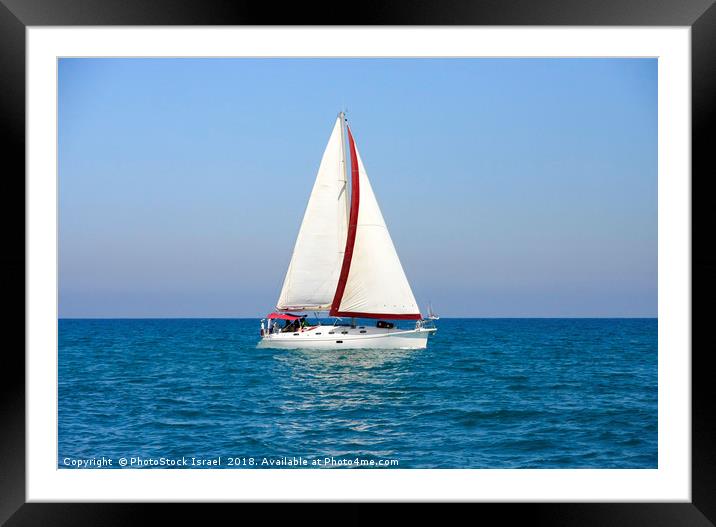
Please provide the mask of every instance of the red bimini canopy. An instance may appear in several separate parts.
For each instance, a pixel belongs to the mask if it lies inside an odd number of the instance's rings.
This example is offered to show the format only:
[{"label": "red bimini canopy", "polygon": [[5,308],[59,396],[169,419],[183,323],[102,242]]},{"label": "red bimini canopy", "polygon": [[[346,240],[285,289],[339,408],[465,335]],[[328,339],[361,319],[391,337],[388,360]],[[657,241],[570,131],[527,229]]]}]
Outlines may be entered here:
[{"label": "red bimini canopy", "polygon": [[302,317],[290,314],[286,314],[274,312],[267,316],[268,319],[272,319],[293,320],[297,320],[301,318],[303,318]]}]

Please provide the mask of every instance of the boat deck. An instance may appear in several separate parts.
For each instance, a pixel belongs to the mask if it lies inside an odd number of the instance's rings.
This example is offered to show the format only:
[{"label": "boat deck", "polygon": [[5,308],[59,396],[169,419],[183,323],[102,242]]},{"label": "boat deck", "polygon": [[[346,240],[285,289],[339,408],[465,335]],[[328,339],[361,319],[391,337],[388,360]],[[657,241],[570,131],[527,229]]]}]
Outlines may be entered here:
[{"label": "boat deck", "polygon": [[365,348],[421,348],[426,346],[428,335],[436,331],[436,328],[382,328],[367,326],[347,326],[320,325],[303,328],[298,331],[273,333],[265,335],[259,343],[259,347],[271,347],[292,348],[296,347]]}]

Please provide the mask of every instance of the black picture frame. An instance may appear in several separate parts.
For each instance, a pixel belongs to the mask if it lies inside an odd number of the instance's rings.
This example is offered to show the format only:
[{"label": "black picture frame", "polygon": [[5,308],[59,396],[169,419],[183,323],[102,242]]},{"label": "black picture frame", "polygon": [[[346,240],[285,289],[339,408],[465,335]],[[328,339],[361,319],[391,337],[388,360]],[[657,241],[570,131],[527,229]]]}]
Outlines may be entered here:
[{"label": "black picture frame", "polygon": [[[716,93],[716,7],[713,0],[613,0],[411,1],[343,3],[327,11],[319,4],[298,3],[274,5],[259,2],[208,0],[0,0],[0,111],[5,139],[2,221],[5,245],[1,262],[7,312],[2,320],[6,336],[13,335],[13,344],[4,346],[0,446],[0,521],[12,525],[129,525],[157,511],[165,522],[173,514],[187,519],[187,506],[139,504],[25,504],[25,214],[25,31],[27,26],[126,25],[464,25],[690,26],[692,43],[692,284],[698,277],[698,288],[692,287],[692,347],[691,351],[692,371],[692,502],[686,503],[586,503],[476,504],[480,520],[485,514],[498,515],[501,523],[515,521],[554,525],[713,525],[716,520],[716,421],[711,405],[715,391],[708,359],[712,346],[696,344],[708,325],[709,305],[715,291],[716,262],[704,237],[716,227],[716,209],[710,202],[709,183],[716,174],[712,152],[716,141],[713,124]],[[374,523],[373,505],[341,504],[340,518],[327,514],[343,524]],[[303,514],[294,510],[281,513],[273,509],[272,518],[281,522],[283,515]],[[702,244],[694,243],[700,235]]]}]

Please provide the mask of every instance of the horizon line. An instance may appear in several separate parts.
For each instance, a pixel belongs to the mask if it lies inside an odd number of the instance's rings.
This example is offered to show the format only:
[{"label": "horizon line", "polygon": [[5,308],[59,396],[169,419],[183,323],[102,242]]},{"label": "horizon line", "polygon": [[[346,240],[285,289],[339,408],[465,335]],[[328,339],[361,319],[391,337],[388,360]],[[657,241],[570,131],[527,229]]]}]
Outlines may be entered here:
[{"label": "horizon line", "polygon": [[[267,316],[68,316],[63,317],[57,317],[57,320],[258,320],[265,319]],[[589,316],[442,316],[437,320],[452,319],[658,319],[658,315],[593,315]],[[308,318],[331,319],[348,319],[352,317],[310,317]],[[362,317],[354,317],[360,319]]]}]

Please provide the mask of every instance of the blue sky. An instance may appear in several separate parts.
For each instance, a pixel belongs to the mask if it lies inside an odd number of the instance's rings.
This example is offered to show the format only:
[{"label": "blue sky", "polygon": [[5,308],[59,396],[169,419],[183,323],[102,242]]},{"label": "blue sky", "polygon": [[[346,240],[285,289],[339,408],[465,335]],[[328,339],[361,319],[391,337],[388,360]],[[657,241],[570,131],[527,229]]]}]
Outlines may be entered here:
[{"label": "blue sky", "polygon": [[657,316],[657,59],[61,59],[59,63],[59,317],[249,317],[265,315],[275,304],[320,159],[338,110],[345,109],[392,237],[419,304],[430,302],[442,316],[516,317]]}]

